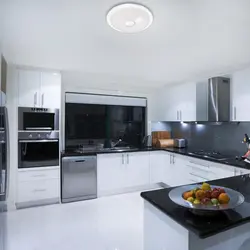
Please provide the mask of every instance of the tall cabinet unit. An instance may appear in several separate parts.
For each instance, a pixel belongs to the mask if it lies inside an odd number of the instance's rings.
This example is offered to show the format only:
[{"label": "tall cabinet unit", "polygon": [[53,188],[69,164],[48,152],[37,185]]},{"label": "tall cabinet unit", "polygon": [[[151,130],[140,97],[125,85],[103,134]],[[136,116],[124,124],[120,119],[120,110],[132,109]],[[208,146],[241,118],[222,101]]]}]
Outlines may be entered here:
[{"label": "tall cabinet unit", "polygon": [[[17,184],[15,202],[17,208],[21,208],[36,205],[41,205],[54,203],[58,203],[60,199],[60,167],[58,163],[51,163],[51,166],[36,165],[39,156],[35,151],[31,153],[31,149],[29,152],[29,161],[33,157],[33,163],[28,167],[21,168],[17,159],[16,160],[19,167],[17,171]],[[32,108],[38,108],[33,112],[47,112],[46,110],[60,109],[61,105],[61,73],[36,69],[30,69],[17,67],[14,71],[15,71],[17,91],[17,102],[14,106]],[[20,157],[21,144],[26,146],[26,150],[28,150],[28,143],[33,144],[33,148],[38,148],[43,153],[44,143],[48,143],[50,148],[50,143],[55,143],[56,145],[53,149],[58,147],[58,153],[59,151],[60,140],[56,137],[51,139],[48,135],[44,140],[42,132],[58,133],[58,128],[52,128],[53,132],[48,127],[47,131],[41,124],[41,128],[38,128],[39,132],[38,138],[32,139],[32,136],[26,141],[19,138],[17,147],[17,140],[12,140],[13,145],[9,148],[12,150],[16,147],[18,148],[17,155]],[[32,120],[32,117],[26,115],[26,119]],[[43,120],[40,115],[38,120],[42,122]],[[9,121],[18,124],[18,120],[14,121]],[[49,152],[52,152],[52,145]],[[17,113],[15,117],[19,117]]]}]

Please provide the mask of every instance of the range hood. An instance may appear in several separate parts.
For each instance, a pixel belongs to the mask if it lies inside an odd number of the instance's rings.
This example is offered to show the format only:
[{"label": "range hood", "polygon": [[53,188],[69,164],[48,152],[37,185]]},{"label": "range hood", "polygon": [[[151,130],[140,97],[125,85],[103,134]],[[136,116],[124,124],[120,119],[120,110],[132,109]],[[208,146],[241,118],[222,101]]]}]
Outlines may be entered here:
[{"label": "range hood", "polygon": [[230,121],[230,79],[223,77],[216,77],[208,79],[206,82],[197,83],[196,88],[196,120],[199,122],[226,122]]}]

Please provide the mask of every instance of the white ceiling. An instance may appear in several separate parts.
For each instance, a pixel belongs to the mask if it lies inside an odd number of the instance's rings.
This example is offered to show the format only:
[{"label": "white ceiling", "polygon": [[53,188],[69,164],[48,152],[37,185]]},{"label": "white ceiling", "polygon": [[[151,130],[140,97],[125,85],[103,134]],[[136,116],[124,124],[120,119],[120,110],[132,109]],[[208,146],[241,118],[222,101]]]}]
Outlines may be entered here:
[{"label": "white ceiling", "polygon": [[71,71],[87,72],[93,74],[122,76],[130,79],[134,78],[144,80],[152,87],[226,73],[250,63],[250,0],[147,0],[135,1],[142,3],[152,10],[154,17],[153,25],[146,31],[136,34],[122,34],[111,29],[106,23],[105,16],[108,9],[122,1],[116,0],[7,0],[5,14],[4,51],[7,60],[12,63]]}]

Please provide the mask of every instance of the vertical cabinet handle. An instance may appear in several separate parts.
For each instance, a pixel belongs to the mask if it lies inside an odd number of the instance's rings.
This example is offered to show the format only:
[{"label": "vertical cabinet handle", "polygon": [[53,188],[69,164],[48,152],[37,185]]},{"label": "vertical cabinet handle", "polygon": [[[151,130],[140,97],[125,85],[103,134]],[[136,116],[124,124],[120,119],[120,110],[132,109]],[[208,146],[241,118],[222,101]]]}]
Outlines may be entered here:
[{"label": "vertical cabinet handle", "polygon": [[179,111],[177,111],[177,122],[179,119]]},{"label": "vertical cabinet handle", "polygon": [[173,164],[175,164],[175,155],[173,155]]},{"label": "vertical cabinet handle", "polygon": [[124,154],[122,154],[122,166],[124,163]]},{"label": "vertical cabinet handle", "polygon": [[180,121],[182,121],[182,111],[180,109]]},{"label": "vertical cabinet handle", "polygon": [[44,93],[42,93],[41,100],[42,104],[41,102],[42,108],[44,104]]},{"label": "vertical cabinet handle", "polygon": [[129,154],[127,154],[127,164],[129,164]]},{"label": "vertical cabinet handle", "polygon": [[37,92],[35,92],[34,97],[34,106],[38,105],[37,104]]},{"label": "vertical cabinet handle", "polygon": [[234,106],[234,119],[235,121],[237,117],[236,112],[236,106]]}]

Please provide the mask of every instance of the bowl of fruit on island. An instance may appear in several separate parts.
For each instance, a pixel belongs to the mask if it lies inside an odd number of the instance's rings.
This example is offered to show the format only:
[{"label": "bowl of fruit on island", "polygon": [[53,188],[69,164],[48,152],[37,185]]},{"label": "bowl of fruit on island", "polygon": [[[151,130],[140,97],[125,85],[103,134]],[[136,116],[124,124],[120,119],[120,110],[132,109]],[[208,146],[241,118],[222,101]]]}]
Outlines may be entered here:
[{"label": "bowl of fruit on island", "polygon": [[232,209],[244,202],[244,196],[237,191],[233,190],[229,188],[211,185],[207,183],[203,183],[202,185],[191,185],[181,186],[173,189],[169,192],[169,196],[171,200],[177,204],[191,209],[200,210],[212,210],[210,211],[217,210],[215,211],[221,210]]}]

